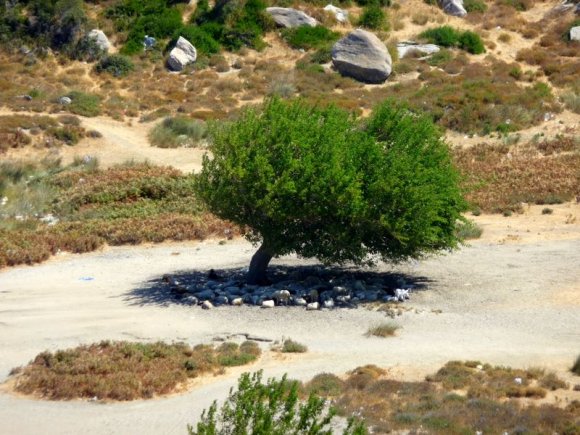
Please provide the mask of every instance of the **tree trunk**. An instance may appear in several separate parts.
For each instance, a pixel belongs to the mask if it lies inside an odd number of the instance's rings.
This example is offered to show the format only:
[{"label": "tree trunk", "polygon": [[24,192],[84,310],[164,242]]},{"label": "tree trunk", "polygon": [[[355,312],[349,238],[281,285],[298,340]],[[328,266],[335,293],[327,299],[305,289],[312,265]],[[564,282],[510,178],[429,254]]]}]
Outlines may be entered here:
[{"label": "tree trunk", "polygon": [[268,284],[268,280],[266,275],[266,271],[269,263],[273,256],[272,252],[269,250],[264,241],[260,247],[253,256],[251,260],[249,270],[247,276],[247,283],[251,285],[261,285]]}]

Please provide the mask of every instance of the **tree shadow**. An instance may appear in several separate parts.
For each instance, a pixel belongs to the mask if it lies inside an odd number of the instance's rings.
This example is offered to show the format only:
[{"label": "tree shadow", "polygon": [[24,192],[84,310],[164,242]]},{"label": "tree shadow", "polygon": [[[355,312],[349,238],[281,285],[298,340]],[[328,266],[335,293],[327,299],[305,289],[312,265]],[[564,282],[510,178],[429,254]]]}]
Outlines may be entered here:
[{"label": "tree shadow", "polygon": [[[208,279],[234,286],[243,286],[248,268],[230,268],[228,269],[190,270],[179,271],[156,277],[144,282],[122,296],[127,303],[136,306],[152,305],[166,307],[172,305],[192,305],[187,298],[189,293],[178,289],[186,289]],[[391,272],[380,272],[351,267],[327,267],[319,265],[296,266],[272,265],[268,269],[268,277],[273,286],[292,283],[299,283],[308,277],[315,277],[326,283],[336,279],[360,280],[367,282],[381,282],[387,293],[393,295],[396,288],[404,287],[412,287],[412,292],[425,291],[433,281],[425,276]],[[333,285],[328,283],[329,290]]]}]

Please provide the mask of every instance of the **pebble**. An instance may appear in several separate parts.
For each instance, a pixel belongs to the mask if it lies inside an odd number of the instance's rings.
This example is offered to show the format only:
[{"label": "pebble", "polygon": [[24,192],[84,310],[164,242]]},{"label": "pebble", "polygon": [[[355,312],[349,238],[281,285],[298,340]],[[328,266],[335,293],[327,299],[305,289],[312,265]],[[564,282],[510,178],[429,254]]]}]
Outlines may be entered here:
[{"label": "pebble", "polygon": [[315,310],[319,310],[319,306],[320,307],[318,302],[313,302],[306,305],[306,310],[309,311]]},{"label": "pebble", "polygon": [[231,303],[234,306],[239,306],[243,305],[244,302],[242,298],[240,297],[239,297],[232,300]]},{"label": "pebble", "polygon": [[213,304],[209,301],[208,302],[207,300],[202,303],[202,309],[208,310],[214,308]]},{"label": "pebble", "polygon": [[261,306],[263,308],[273,308],[275,307],[275,303],[274,300],[263,300]]}]

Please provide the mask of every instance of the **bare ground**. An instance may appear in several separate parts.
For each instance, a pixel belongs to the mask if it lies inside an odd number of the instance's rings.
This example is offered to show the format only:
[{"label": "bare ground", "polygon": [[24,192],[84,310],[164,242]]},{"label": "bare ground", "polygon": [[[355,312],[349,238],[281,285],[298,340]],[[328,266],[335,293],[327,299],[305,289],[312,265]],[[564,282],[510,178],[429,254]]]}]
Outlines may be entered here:
[{"label": "bare ground", "polygon": [[[365,308],[310,312],[295,308],[265,310],[252,307],[223,307],[208,311],[175,303],[151,286],[151,281],[166,273],[246,266],[254,247],[240,240],[221,245],[216,242],[113,248],[85,255],[64,254],[40,266],[14,268],[0,273],[0,380],[5,380],[12,367],[24,364],[44,349],[55,350],[106,339],[185,341],[191,343],[210,342],[214,337],[244,332],[275,340],[287,336],[307,345],[310,351],[306,355],[281,359],[268,353],[250,369],[264,368],[267,376],[286,374],[304,380],[322,371],[340,373],[371,362],[390,369],[392,375],[416,380],[452,359],[478,359],[489,363],[522,367],[539,366],[555,370],[575,384],[580,382],[566,371],[580,351],[580,223],[564,223],[567,215],[580,215],[578,204],[554,206],[554,215],[541,215],[541,207],[532,207],[519,217],[481,216],[477,219],[487,231],[482,239],[452,254],[398,267],[381,265],[379,271],[404,273],[426,287],[414,293],[401,316],[395,318],[402,328],[394,339],[364,338],[368,326],[385,319],[385,314]],[[248,369],[241,368],[220,377],[200,380],[189,393],[153,400],[128,403],[72,402],[44,402],[16,396],[4,390],[0,395],[0,417],[3,434],[26,434],[41,431],[50,434],[94,433],[155,434],[185,433],[185,429],[213,399],[223,399],[240,372]],[[275,263],[299,267],[306,261],[286,256]]]}]

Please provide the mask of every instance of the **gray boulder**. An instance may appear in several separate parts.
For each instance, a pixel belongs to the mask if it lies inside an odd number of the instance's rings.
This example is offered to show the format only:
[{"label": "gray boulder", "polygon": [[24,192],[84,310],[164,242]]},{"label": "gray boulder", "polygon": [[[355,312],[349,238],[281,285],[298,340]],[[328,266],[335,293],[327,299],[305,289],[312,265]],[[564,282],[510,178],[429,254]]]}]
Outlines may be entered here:
[{"label": "gray boulder", "polygon": [[440,4],[444,12],[449,15],[461,17],[468,15],[463,5],[463,0],[440,0]]},{"label": "gray boulder", "polygon": [[62,105],[69,105],[72,103],[72,99],[70,97],[64,96],[60,96],[58,100],[58,103]]},{"label": "gray boulder", "polygon": [[316,20],[304,12],[292,8],[270,7],[266,9],[267,13],[271,15],[276,24],[281,27],[290,28],[307,25],[306,26],[314,27],[318,24]]},{"label": "gray boulder", "polygon": [[184,37],[179,37],[175,47],[171,51],[167,60],[167,64],[170,69],[174,71],[182,71],[187,65],[192,63],[196,61],[197,57],[197,52],[194,46],[188,41]]},{"label": "gray boulder", "polygon": [[94,41],[98,48],[107,53],[111,45],[107,37],[103,31],[98,29],[92,29],[87,35],[87,39]]},{"label": "gray boulder", "polygon": [[419,44],[415,42],[410,41],[406,41],[397,44],[397,50],[399,58],[401,59],[405,57],[409,54],[413,52],[419,52],[423,56],[427,56],[435,53],[441,50],[438,45],[432,44]]},{"label": "gray boulder", "polygon": [[580,26],[575,26],[570,29],[570,34],[569,34],[571,42],[572,41],[580,41]]},{"label": "gray boulder", "polygon": [[332,47],[332,59],[334,67],[343,75],[351,77],[359,81],[369,83],[383,83],[391,73],[392,69],[392,62],[391,57],[384,43],[374,34],[361,29],[357,29],[340,40]]}]

